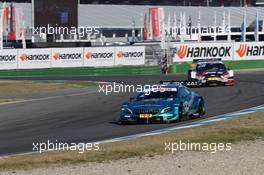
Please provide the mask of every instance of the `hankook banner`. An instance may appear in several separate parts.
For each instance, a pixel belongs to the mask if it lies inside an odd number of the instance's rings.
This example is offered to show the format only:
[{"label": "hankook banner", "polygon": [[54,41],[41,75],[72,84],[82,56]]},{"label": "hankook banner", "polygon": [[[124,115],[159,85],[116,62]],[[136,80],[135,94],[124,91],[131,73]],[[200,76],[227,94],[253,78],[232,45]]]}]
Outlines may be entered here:
[{"label": "hankook banner", "polygon": [[83,48],[52,48],[52,67],[82,67],[83,65]]},{"label": "hankook banner", "polygon": [[233,43],[183,43],[179,44],[175,44],[174,47],[176,51],[173,58],[173,62],[188,62],[193,60],[194,59],[199,59],[204,58],[202,59],[209,58],[220,58],[223,60],[233,60],[233,54],[234,50],[233,47]]},{"label": "hankook banner", "polygon": [[[0,70],[11,69],[36,69],[58,67],[110,67],[126,65],[145,65],[145,46],[121,46],[119,47],[101,47],[79,48],[54,48],[32,49],[2,49],[0,52]],[[220,58],[224,60],[264,60],[264,42],[251,42],[217,43],[209,42],[211,43],[184,43],[174,44],[175,52],[173,58],[173,62],[189,62],[194,59],[205,58]]]},{"label": "hankook banner", "polygon": [[145,63],[145,46],[135,46],[133,47],[116,47],[115,50],[115,65],[144,65]]},{"label": "hankook banner", "polygon": [[264,42],[257,42],[259,43],[253,42],[246,42],[244,43],[234,43],[234,59],[237,60],[250,60],[254,59],[257,60],[263,60],[264,58]]},{"label": "hankook banner", "polygon": [[49,68],[51,65],[51,54],[50,49],[18,49],[18,69],[32,69],[37,68],[35,69],[44,68]]},{"label": "hankook banner", "polygon": [[0,70],[15,69],[17,68],[17,50],[11,49],[1,49],[0,52]]},{"label": "hankook banner", "polygon": [[87,67],[105,67],[114,66],[115,58],[115,47],[92,47],[88,48],[84,48],[84,66]]}]

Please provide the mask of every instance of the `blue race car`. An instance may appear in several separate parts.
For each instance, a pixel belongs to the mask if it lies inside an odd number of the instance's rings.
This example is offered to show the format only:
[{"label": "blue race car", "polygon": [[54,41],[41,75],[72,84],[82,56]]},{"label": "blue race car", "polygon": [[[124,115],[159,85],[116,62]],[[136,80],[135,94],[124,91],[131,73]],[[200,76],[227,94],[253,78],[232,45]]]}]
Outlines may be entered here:
[{"label": "blue race car", "polygon": [[136,123],[165,123],[178,122],[183,120],[187,120],[192,117],[202,117],[205,113],[205,102],[203,98],[183,85],[168,84],[166,85],[156,85],[159,87],[145,92],[139,93],[136,98],[131,98],[130,101],[123,103],[121,107],[120,118],[121,124]]}]

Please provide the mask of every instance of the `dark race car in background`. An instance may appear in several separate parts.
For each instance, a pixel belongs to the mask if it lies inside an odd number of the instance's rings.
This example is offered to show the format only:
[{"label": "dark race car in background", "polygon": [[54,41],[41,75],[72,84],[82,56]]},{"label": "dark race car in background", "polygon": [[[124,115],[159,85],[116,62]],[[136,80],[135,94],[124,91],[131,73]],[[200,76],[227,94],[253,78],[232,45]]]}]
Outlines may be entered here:
[{"label": "dark race car in background", "polygon": [[199,60],[194,60],[194,63],[190,66],[190,70],[188,72],[188,81],[196,81],[200,83],[198,84],[205,85],[220,85],[233,86],[234,84],[234,71],[229,69],[224,63],[224,62],[218,59],[201,59]]},{"label": "dark race car in background", "polygon": [[151,90],[148,92],[143,92],[139,94],[136,98],[126,102],[122,104],[121,109],[120,116],[120,120],[121,124],[134,123],[168,123],[186,120],[192,117],[202,117],[205,113],[205,102],[203,98],[197,94],[186,87],[181,85],[170,84],[168,85],[156,85],[160,88],[157,90]]}]

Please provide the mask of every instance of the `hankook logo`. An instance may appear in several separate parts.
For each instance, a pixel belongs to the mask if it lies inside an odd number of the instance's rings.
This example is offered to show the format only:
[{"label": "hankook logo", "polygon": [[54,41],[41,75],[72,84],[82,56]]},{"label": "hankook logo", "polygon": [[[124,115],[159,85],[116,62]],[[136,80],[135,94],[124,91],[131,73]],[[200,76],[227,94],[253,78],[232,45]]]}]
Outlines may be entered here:
[{"label": "hankook logo", "polygon": [[53,59],[57,61],[58,60],[73,60],[82,59],[82,54],[80,53],[66,54],[54,53],[53,55]]},{"label": "hankook logo", "polygon": [[87,60],[90,60],[91,58],[91,52],[87,52],[86,55],[85,55]]},{"label": "hankook logo", "polygon": [[53,56],[54,60],[58,60],[59,58],[59,53],[55,53]]},{"label": "hankook logo", "polygon": [[236,50],[236,53],[240,56],[238,57],[242,57],[241,58],[245,56],[247,51],[247,45],[245,44],[240,44],[239,48]]},{"label": "hankook logo", "polygon": [[122,51],[118,51],[117,55],[118,59],[122,59],[123,55],[123,52]]},{"label": "hankook logo", "polygon": [[180,46],[180,47],[177,53],[176,53],[180,59],[183,59],[186,55],[188,47],[187,45],[184,45]]},{"label": "hankook logo", "polygon": [[128,52],[118,51],[117,54],[118,59],[127,58],[139,58],[144,57],[144,52],[139,52],[141,51],[137,52]]},{"label": "hankook logo", "polygon": [[246,56],[251,56],[249,57],[258,56],[264,56],[264,46],[260,45],[256,46],[249,46],[246,44],[240,44],[239,48],[236,51],[236,53],[240,56],[238,57],[242,58]]},{"label": "hankook logo", "polygon": [[20,58],[21,61],[26,61],[27,59],[27,55],[25,54],[21,54],[19,58]]},{"label": "hankook logo", "polygon": [[45,54],[29,55],[23,53],[23,55],[22,53],[19,57],[21,61],[42,61],[49,60],[50,56],[49,54]]},{"label": "hankook logo", "polygon": [[3,62],[9,62],[16,61],[16,55],[0,55],[0,61]]},{"label": "hankook logo", "polygon": [[94,58],[92,59],[105,58],[113,58],[114,53],[112,52],[97,53],[87,52],[85,55],[87,60],[91,59]]},{"label": "hankook logo", "polygon": [[179,48],[179,49],[176,54],[180,59],[188,58],[192,58],[211,57],[229,57],[233,54],[231,54],[232,48],[231,46],[213,47],[189,47],[186,45],[181,45]]}]

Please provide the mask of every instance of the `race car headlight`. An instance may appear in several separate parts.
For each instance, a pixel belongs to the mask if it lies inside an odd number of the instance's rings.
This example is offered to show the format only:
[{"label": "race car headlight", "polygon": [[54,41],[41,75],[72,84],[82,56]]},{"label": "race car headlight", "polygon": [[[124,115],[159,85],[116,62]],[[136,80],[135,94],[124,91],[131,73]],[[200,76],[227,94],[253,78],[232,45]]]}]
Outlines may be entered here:
[{"label": "race car headlight", "polygon": [[161,113],[164,113],[172,111],[172,108],[171,107],[168,107],[164,108],[162,111],[161,109]]},{"label": "race car headlight", "polygon": [[129,108],[122,107],[121,110],[121,111],[130,113],[131,114],[134,112]]}]

